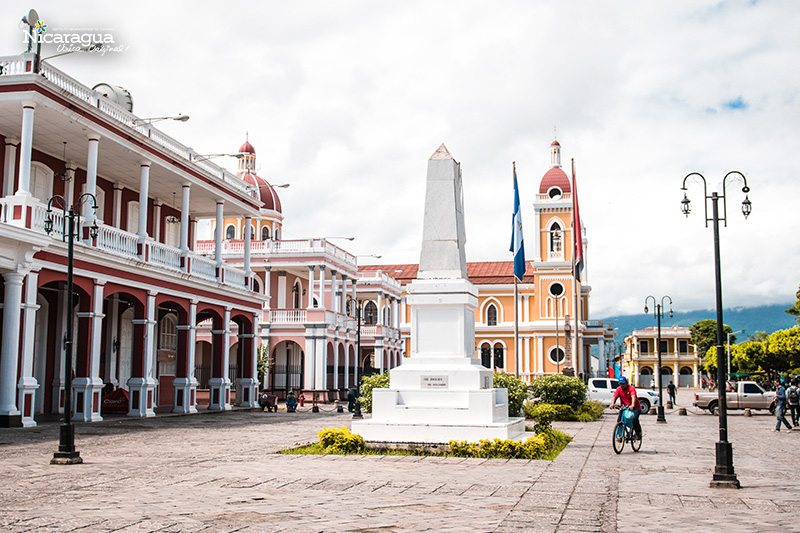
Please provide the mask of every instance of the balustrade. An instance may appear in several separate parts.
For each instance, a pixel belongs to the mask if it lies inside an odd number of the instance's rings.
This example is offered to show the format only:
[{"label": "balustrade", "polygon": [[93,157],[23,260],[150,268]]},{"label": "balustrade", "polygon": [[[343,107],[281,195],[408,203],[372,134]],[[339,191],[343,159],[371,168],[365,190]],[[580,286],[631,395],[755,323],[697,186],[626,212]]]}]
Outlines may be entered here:
[{"label": "balustrade", "polygon": [[156,242],[148,242],[149,250],[149,260],[153,263],[177,269],[181,269],[181,253],[180,249]]}]

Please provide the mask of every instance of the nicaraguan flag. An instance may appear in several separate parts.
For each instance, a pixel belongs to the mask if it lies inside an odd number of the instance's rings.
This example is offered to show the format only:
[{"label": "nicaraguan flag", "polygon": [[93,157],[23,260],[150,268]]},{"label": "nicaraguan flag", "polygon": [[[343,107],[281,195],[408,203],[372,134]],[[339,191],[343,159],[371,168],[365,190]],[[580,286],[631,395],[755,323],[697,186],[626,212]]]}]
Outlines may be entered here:
[{"label": "nicaraguan flag", "polygon": [[514,255],[514,276],[520,281],[522,281],[526,268],[523,237],[522,223],[522,219],[517,181],[516,172],[514,168],[514,208],[512,220],[512,238],[510,250]]}]

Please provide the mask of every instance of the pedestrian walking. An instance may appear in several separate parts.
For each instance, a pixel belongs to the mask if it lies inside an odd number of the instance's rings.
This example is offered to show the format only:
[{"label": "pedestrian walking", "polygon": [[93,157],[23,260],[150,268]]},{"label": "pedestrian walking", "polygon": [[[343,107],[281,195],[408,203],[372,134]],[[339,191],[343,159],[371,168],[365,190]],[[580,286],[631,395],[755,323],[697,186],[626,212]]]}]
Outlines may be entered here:
[{"label": "pedestrian walking", "polygon": [[674,381],[670,381],[667,387],[669,396],[671,402],[675,405],[677,404],[676,399],[676,387],[673,382]]},{"label": "pedestrian walking", "polygon": [[798,419],[800,416],[800,387],[798,387],[798,380],[796,377],[792,382],[790,387],[787,390],[787,402],[790,413],[791,422],[795,428],[798,427]]},{"label": "pedestrian walking", "polygon": [[702,379],[701,380],[701,387],[704,391],[706,389],[707,383],[705,378],[704,378]]},{"label": "pedestrian walking", "polygon": [[777,420],[776,428],[772,431],[776,432],[780,432],[781,425],[782,421],[786,426],[788,431],[792,431],[792,427],[785,417],[786,406],[787,404],[787,397],[785,385],[785,380],[781,379],[777,389],[776,396],[777,403],[775,411]]}]

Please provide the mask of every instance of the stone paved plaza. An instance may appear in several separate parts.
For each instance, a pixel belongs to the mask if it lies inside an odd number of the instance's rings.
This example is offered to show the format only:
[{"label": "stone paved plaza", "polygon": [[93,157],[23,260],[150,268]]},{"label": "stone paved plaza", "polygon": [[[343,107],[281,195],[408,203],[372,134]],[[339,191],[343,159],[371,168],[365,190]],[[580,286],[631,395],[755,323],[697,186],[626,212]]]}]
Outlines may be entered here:
[{"label": "stone paved plaza", "polygon": [[[4,531],[56,531],[359,532],[454,531],[499,532],[524,531],[800,531],[800,433],[771,433],[776,419],[765,413],[746,418],[737,412],[731,414],[730,425],[736,471],[743,486],[742,490],[709,489],[717,430],[717,418],[690,409],[687,417],[668,410],[668,424],[657,425],[654,416],[643,416],[645,439],[641,452],[635,454],[627,447],[619,457],[611,449],[612,414],[600,422],[558,424],[575,439],[555,461],[536,461],[374,456],[285,456],[272,453],[293,444],[315,440],[319,428],[350,424],[350,415],[331,412],[265,413],[250,411],[107,421],[76,426],[76,445],[85,461],[83,465],[51,466],[48,462],[57,446],[58,424],[44,424],[34,429],[0,429],[4,465],[0,488],[0,528]],[[689,405],[689,392],[682,392],[678,402]]]}]

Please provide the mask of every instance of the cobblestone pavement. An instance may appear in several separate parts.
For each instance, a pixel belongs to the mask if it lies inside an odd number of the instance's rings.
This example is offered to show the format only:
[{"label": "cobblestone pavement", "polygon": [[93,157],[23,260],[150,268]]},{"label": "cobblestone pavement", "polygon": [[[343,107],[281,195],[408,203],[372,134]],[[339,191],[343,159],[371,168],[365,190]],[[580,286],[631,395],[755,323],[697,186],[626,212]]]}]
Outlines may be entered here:
[{"label": "cobblestone pavement", "polygon": [[32,429],[0,429],[4,466],[0,484],[0,529],[4,531],[42,531],[373,532],[440,531],[510,532],[515,531],[701,531],[724,528],[729,532],[749,531],[800,530],[800,472],[799,467],[800,433],[771,433],[775,418],[764,413],[748,418],[732,412],[730,422],[736,471],[743,486],[741,490],[710,489],[708,485],[714,465],[714,444],[718,437],[716,417],[690,411],[687,417],[668,410],[668,424],[656,424],[654,416],[643,416],[645,439],[641,452],[615,455],[611,447],[612,414],[600,422],[559,424],[575,439],[555,461],[513,461],[424,457],[356,456],[275,456],[275,450],[316,439],[318,429],[350,423],[349,415],[329,412],[288,414],[245,411],[150,419],[128,419],[76,426],[76,445],[85,461],[83,465],[51,466],[48,462],[57,446],[58,426],[52,423]]}]

